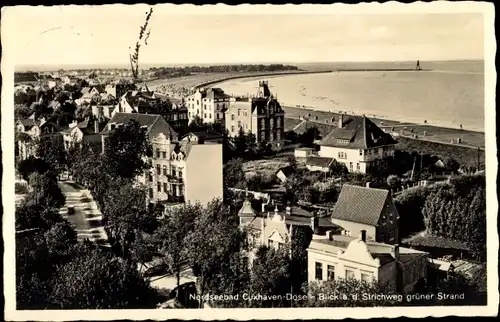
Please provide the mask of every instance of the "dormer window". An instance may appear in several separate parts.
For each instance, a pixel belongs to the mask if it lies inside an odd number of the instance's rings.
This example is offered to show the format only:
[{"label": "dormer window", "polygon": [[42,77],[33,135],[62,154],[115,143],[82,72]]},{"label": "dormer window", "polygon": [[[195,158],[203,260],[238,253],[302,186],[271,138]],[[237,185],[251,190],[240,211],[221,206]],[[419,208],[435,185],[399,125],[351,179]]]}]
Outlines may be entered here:
[{"label": "dormer window", "polygon": [[348,144],[349,142],[349,140],[345,139],[337,139],[337,142],[341,144]]}]

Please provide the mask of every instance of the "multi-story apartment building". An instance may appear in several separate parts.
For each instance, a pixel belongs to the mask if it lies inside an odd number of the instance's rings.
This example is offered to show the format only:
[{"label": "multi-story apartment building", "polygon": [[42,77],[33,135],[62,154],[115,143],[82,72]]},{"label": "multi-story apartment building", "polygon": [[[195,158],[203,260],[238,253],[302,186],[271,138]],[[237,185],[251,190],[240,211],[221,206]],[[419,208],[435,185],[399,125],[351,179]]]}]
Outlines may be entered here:
[{"label": "multi-story apartment building", "polygon": [[225,124],[230,136],[237,136],[241,128],[246,133],[250,132],[255,135],[257,143],[262,144],[270,144],[274,147],[281,148],[284,137],[284,116],[285,114],[278,101],[274,98],[269,89],[267,81],[260,81],[258,93],[255,97],[248,97],[240,98],[232,97],[228,109],[225,114]]},{"label": "multi-story apartment building", "polygon": [[138,182],[147,186],[149,202],[160,203],[167,205],[199,202],[205,204],[216,198],[222,198],[223,189],[222,162],[222,144],[199,144],[195,142],[178,142],[178,135],[161,115],[133,113],[116,113],[108,123],[102,133],[105,137],[115,128],[131,119],[136,121],[145,129],[153,148],[152,165],[151,170],[137,178]]},{"label": "multi-story apartment building", "polygon": [[420,251],[368,240],[365,232],[361,231],[358,238],[340,235],[334,235],[329,233],[325,236],[314,236],[307,250],[308,254],[308,283],[340,279],[356,279],[368,282],[383,282],[392,286],[398,291],[404,293],[411,292],[417,283],[427,278],[428,253]]},{"label": "multi-story apartment building", "polygon": [[371,121],[364,116],[352,116],[340,115],[337,127],[324,137],[324,139],[319,143],[320,149],[317,154],[321,157],[332,158],[345,164],[349,172],[353,172],[366,173],[370,171],[370,166],[376,164],[376,162],[388,156],[394,155],[395,145],[397,143],[390,134],[386,133]]},{"label": "multi-story apartment building", "polygon": [[224,113],[228,106],[231,98],[229,95],[225,94],[223,90],[219,88],[197,88],[193,94],[187,97],[186,103],[187,103],[189,121],[191,121],[197,116],[201,118],[204,123],[220,123],[224,124]]},{"label": "multi-story apartment building", "polygon": [[390,244],[395,244],[399,243],[399,215],[389,191],[384,189],[380,189],[344,184],[332,212],[331,219],[332,223],[341,227],[343,235],[354,236],[363,230],[369,240]]}]

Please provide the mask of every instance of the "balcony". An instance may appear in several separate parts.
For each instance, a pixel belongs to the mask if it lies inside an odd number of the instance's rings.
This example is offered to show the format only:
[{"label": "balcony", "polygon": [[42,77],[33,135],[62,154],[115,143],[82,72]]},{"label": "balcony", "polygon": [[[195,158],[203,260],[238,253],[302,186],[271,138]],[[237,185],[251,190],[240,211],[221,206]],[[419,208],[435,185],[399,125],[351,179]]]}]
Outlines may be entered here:
[{"label": "balcony", "polygon": [[167,176],[169,183],[174,184],[182,184],[183,182],[183,178],[181,177],[179,177],[171,175],[167,175]]}]

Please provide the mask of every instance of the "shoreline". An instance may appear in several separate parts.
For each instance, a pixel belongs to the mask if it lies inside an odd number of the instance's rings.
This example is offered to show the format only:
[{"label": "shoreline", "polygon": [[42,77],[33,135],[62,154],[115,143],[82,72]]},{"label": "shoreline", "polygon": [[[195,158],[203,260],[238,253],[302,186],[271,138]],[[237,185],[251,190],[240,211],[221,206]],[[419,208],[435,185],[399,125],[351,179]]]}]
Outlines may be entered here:
[{"label": "shoreline", "polygon": [[220,83],[230,80],[239,79],[243,79],[247,78],[250,79],[255,77],[278,76],[300,75],[305,74],[321,74],[326,73],[349,72],[425,72],[434,71],[431,69],[426,69],[416,70],[412,68],[335,68],[337,69],[321,70],[314,71],[312,70],[294,71],[272,72],[267,72],[251,75],[237,75],[225,77],[220,78],[220,79],[203,82],[194,86],[195,89],[206,86],[214,85]]},{"label": "shoreline", "polygon": [[332,70],[321,70],[317,71],[294,71],[272,72],[266,72],[248,75],[249,74],[243,75],[236,75],[224,77],[214,80],[206,81],[193,86],[194,89],[202,88],[203,87],[213,85],[227,81],[231,80],[248,78],[249,79],[256,77],[280,76],[296,75],[311,74],[315,74],[330,73],[335,72]]}]

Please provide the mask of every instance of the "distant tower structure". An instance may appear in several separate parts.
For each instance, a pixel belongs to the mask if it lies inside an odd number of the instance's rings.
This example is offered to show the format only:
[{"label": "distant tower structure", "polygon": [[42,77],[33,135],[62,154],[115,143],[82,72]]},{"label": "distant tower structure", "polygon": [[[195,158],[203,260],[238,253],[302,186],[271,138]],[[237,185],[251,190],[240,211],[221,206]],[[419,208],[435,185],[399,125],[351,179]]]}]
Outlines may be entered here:
[{"label": "distant tower structure", "polygon": [[420,65],[420,61],[418,59],[417,62],[415,69],[416,71],[420,71],[421,69]]},{"label": "distant tower structure", "polygon": [[271,95],[268,84],[268,81],[259,81],[259,89],[257,95],[257,97],[262,98],[269,98]]}]

